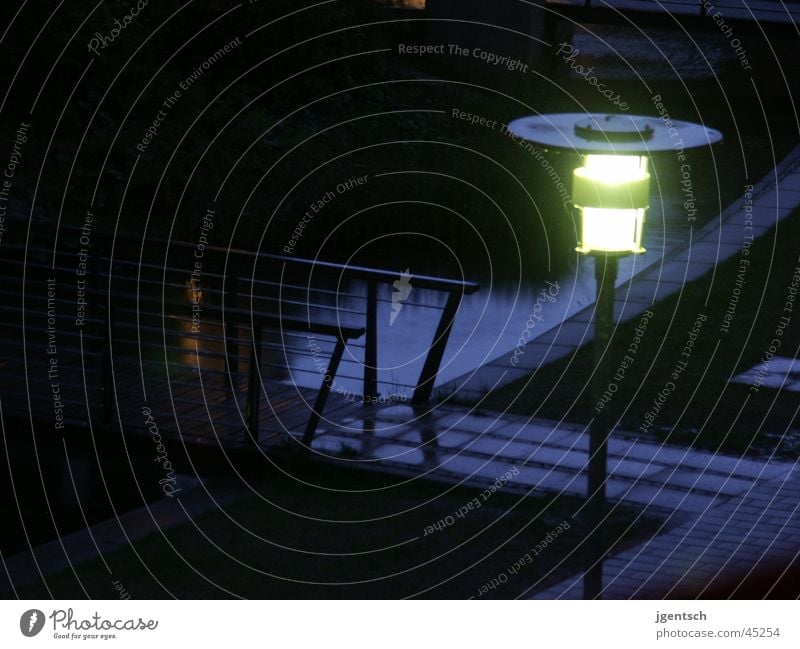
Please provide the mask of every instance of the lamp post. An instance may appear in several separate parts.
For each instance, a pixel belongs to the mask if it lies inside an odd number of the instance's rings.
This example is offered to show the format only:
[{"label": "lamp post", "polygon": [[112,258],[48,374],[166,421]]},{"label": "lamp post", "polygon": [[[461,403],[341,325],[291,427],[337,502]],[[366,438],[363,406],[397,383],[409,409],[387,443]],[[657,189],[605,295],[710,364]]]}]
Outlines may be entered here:
[{"label": "lamp post", "polygon": [[[649,187],[648,156],[672,150],[683,155],[684,149],[710,145],[723,139],[719,132],[699,125],[679,121],[627,115],[595,115],[567,113],[524,117],[509,123],[508,131],[547,150],[575,153],[582,156],[584,164],[573,171],[572,202],[580,213],[580,238],[576,251],[594,258],[597,297],[595,311],[593,351],[594,371],[591,388],[592,403],[598,403],[610,382],[610,342],[613,329],[613,309],[619,258],[631,254],[643,254],[642,239],[645,214],[649,204]],[[602,591],[602,564],[604,555],[603,522],[606,498],[607,452],[608,440],[614,421],[609,402],[592,420],[590,426],[586,512],[589,532],[586,542],[587,551],[583,585],[583,599],[598,599]]]}]

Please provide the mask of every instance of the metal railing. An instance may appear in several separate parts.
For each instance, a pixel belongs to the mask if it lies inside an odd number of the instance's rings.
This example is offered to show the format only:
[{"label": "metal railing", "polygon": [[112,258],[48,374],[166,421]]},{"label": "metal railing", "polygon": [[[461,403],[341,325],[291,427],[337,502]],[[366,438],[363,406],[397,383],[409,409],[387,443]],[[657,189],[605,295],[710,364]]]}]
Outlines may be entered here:
[{"label": "metal railing", "polygon": [[[362,298],[365,303],[363,318],[366,337],[363,370],[363,389],[365,397],[373,398],[378,396],[378,331],[377,312],[379,300],[378,287],[382,284],[391,286],[398,278],[398,272],[381,269],[265,253],[257,253],[236,249],[207,246],[206,251],[219,253],[229,259],[256,259],[280,270],[277,277],[282,278],[286,276],[285,268],[289,267],[304,276],[311,274],[324,275],[337,278],[337,282],[346,279],[362,281],[366,288],[364,296],[345,293],[346,297]],[[446,294],[446,300],[413,393],[412,402],[417,404],[426,402],[430,399],[457,311],[464,296],[475,293],[479,288],[478,283],[423,275],[413,275],[413,287],[431,290]],[[235,263],[230,263],[224,276],[226,303],[230,308],[226,309],[226,331],[234,331],[239,317],[236,312],[242,283],[242,276]],[[308,286],[299,285],[278,281],[264,281],[261,285],[269,285],[285,290],[308,290]],[[332,308],[326,305],[305,303],[301,305],[308,310]],[[194,247],[188,242],[170,242],[171,246],[185,249]],[[266,298],[267,302],[286,303],[281,297]],[[258,284],[251,274],[250,285]],[[335,295],[342,297],[342,293],[335,291]]]},{"label": "metal railing", "polygon": [[[375,402],[378,392],[378,315],[379,286],[396,282],[399,273],[380,269],[209,246],[205,249],[206,259],[214,258],[220,262],[203,269],[202,290],[208,298],[202,312],[221,325],[222,334],[205,333],[196,337],[223,346],[222,352],[204,351],[206,357],[224,362],[223,373],[233,390],[237,390],[240,365],[247,358],[246,433],[258,440],[259,403],[262,349],[271,347],[284,353],[285,337],[274,343],[264,339],[264,329],[297,334],[317,334],[333,339],[333,347],[303,438],[307,443],[312,439],[348,343],[366,333],[360,377],[365,405]],[[77,337],[91,345],[87,355],[98,360],[95,372],[98,388],[100,421],[107,422],[112,412],[111,350],[115,327],[124,343],[142,345],[142,331],[163,339],[159,343],[165,353],[175,351],[164,330],[168,322],[189,321],[186,302],[178,297],[189,275],[188,264],[177,261],[191,259],[194,243],[147,240],[148,246],[164,246],[171,259],[159,257],[156,264],[141,257],[142,242],[117,238],[112,245],[95,232],[89,257],[86,327],[78,333],[64,316],[73,306],[60,307],[61,329],[73,350],[78,350]],[[8,313],[18,312],[26,328],[35,313],[42,313],[41,295],[26,285],[33,275],[59,274],[61,285],[74,283],[76,244],[61,244],[57,252],[42,246],[16,246],[6,241],[2,261],[7,268],[2,309]],[[412,396],[413,404],[429,400],[462,298],[478,290],[476,283],[415,274],[412,286],[444,294],[444,306],[420,305],[441,311]],[[312,276],[334,277],[334,287],[345,278],[361,290],[349,293],[311,282]],[[338,304],[344,296],[353,304],[344,308]],[[336,323],[325,322],[324,316],[335,316]],[[25,292],[27,302],[16,301]],[[302,310],[302,319],[290,312]],[[288,363],[277,367],[292,371]],[[303,282],[290,281],[302,276]]]}]

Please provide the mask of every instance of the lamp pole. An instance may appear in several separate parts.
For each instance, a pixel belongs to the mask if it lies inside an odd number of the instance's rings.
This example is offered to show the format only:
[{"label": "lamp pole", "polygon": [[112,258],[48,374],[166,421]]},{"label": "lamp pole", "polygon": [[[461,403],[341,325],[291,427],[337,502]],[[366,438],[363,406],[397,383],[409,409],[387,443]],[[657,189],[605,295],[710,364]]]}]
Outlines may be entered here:
[{"label": "lamp pole", "polygon": [[[581,233],[577,252],[594,257],[597,292],[595,314],[593,351],[594,371],[591,387],[592,404],[599,404],[611,384],[610,341],[612,336],[615,289],[619,257],[646,252],[641,244],[645,214],[649,204],[649,186],[648,159],[652,154],[687,149],[710,145],[722,140],[721,132],[704,126],[676,120],[664,120],[646,116],[573,113],[560,113],[522,117],[508,124],[508,130],[519,138],[536,144],[545,151],[584,155],[584,166],[573,171],[572,203],[580,212]],[[609,400],[593,417],[590,428],[586,510],[587,532],[583,593],[585,599],[598,599],[602,591],[602,564],[605,552],[604,525],[607,468],[608,440],[614,420]]]},{"label": "lamp pole", "polygon": [[[587,496],[587,518],[588,528],[586,566],[583,582],[583,599],[598,599],[602,590],[602,565],[604,550],[603,518],[605,513],[608,439],[613,421],[609,403],[597,412],[590,426]],[[594,320],[593,363],[595,369],[591,386],[592,404],[600,403],[603,394],[608,388],[611,379],[610,344],[613,328],[613,313],[616,281],[618,269],[618,258],[615,254],[599,253],[593,255],[594,259],[597,296]]]}]

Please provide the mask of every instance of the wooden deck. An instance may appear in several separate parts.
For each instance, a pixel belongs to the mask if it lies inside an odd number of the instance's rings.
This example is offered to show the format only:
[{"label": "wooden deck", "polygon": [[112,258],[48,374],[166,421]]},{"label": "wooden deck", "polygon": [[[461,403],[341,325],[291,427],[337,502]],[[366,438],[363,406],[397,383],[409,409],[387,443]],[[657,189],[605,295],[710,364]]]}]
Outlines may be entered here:
[{"label": "wooden deck", "polygon": [[[101,373],[97,355],[91,351],[94,340],[86,336],[83,357],[79,348],[59,346],[57,356],[57,374],[52,374],[50,361],[41,348],[30,349],[26,357],[19,345],[10,345],[7,336],[0,347],[0,392],[6,417],[31,418],[39,430],[57,432],[73,427],[103,427],[102,435],[117,432],[155,437],[185,443],[231,448],[255,447],[247,423],[249,366],[245,362],[231,379],[226,372],[198,362],[197,366],[175,362],[156,363],[151,358],[141,363],[135,356],[121,355],[113,359],[109,412],[100,413]],[[259,408],[258,446],[265,450],[291,445],[294,439],[300,440],[312,411],[319,389],[292,385],[291,381],[263,377]],[[343,422],[358,415],[363,405],[334,391],[330,395],[319,428],[323,432],[333,426],[347,426]]]},{"label": "wooden deck", "polygon": [[[154,429],[148,426],[143,408],[151,409],[157,428],[170,439],[178,439],[185,443],[209,445],[227,448],[255,448],[256,444],[263,450],[272,450],[297,444],[312,413],[317,390],[264,379],[260,398],[258,438],[256,443],[247,426],[247,384],[244,376],[238,377],[239,385],[232,390],[228,377],[221,373],[179,368],[171,372],[170,380],[150,380],[147,385],[146,398],[137,403],[130,401],[119,401],[115,408],[120,418],[113,424],[127,433],[152,435]],[[341,421],[358,413],[362,405],[333,392],[326,407],[320,428],[325,430],[327,420],[337,425]],[[139,379],[133,368],[119,372],[124,378],[115,382],[119,395],[136,393]]]}]

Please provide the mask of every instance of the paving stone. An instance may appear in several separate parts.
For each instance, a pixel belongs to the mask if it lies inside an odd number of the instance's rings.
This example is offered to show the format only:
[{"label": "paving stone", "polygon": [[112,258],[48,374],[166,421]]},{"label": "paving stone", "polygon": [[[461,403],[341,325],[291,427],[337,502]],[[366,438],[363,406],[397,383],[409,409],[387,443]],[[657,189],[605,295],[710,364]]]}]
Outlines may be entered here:
[{"label": "paving stone", "polygon": [[[631,488],[637,484],[626,478],[622,479],[618,477],[611,476],[606,481],[606,495],[609,500],[615,500],[615,496],[611,496],[614,494],[626,493]],[[639,506],[640,502],[635,504]]]},{"label": "paving stone", "polygon": [[572,347],[579,347],[591,341],[594,334],[594,328],[589,323],[570,319],[559,326],[536,338],[537,344],[547,344],[552,343],[556,345]]},{"label": "paving stone", "polygon": [[[488,458],[467,458],[460,456],[455,460],[457,469],[465,474],[469,471],[468,475],[472,478],[482,478],[488,483],[493,483],[500,479],[504,479],[509,470],[513,468],[513,462],[501,460],[488,460]],[[452,462],[448,465],[448,470],[453,470],[454,466]],[[510,482],[510,478],[504,482]]]},{"label": "paving stone", "polygon": [[457,393],[457,398],[459,403],[479,403],[487,394],[483,391],[468,389],[462,386],[462,382],[466,380],[467,376],[461,376],[441,386],[436,386],[435,394],[439,395],[438,397],[449,408],[454,402],[445,400],[448,395]]},{"label": "paving stone", "polygon": [[556,448],[548,446],[543,446],[536,449],[530,456],[530,461],[540,463],[548,464],[554,466],[562,467],[566,469],[583,470],[587,467],[588,458],[586,452],[572,451],[562,448]]},{"label": "paving stone", "polygon": [[754,524],[755,526],[753,529],[754,533],[771,539],[782,530],[783,524],[766,522],[762,520]]},{"label": "paving stone", "polygon": [[700,513],[717,502],[717,497],[691,493],[678,490],[639,484],[628,490],[607,494],[611,498],[634,503],[656,505],[684,511]]},{"label": "paving stone", "polygon": [[614,581],[613,585],[603,590],[603,595],[606,599],[611,593],[618,592],[618,593],[625,592],[635,592],[637,588],[642,588],[644,581],[627,577],[623,577]]},{"label": "paving stone", "polygon": [[626,459],[611,456],[608,458],[607,471],[609,475],[628,478],[633,480],[645,478],[652,480],[654,475],[663,470],[660,466],[649,463]]},{"label": "paving stone", "polygon": [[752,219],[753,226],[758,226],[772,228],[779,222],[785,218],[793,211],[791,208],[783,207],[778,208],[766,204],[771,201],[764,200],[761,202],[757,199],[753,204]]},{"label": "paving stone", "polygon": [[329,435],[325,434],[320,435],[318,434],[312,442],[310,447],[314,450],[329,454],[337,454],[341,452],[343,448],[350,447],[360,447],[360,442],[349,437]]},{"label": "paving stone", "polygon": [[[766,512],[766,516],[761,520],[781,526],[779,538],[791,538],[800,539],[800,520],[798,520],[800,513],[797,509],[798,501],[793,498],[789,500],[780,499],[773,503]],[[784,506],[791,505],[791,509]]]},{"label": "paving stone", "polygon": [[739,498],[728,506],[721,508],[717,511],[708,513],[704,518],[710,518],[713,516],[720,517],[729,517],[735,515],[753,517],[757,518],[760,514],[764,512],[765,507],[752,504],[751,498]]},{"label": "paving stone", "polygon": [[696,557],[708,552],[713,545],[715,541],[713,537],[697,538],[696,535],[682,537],[676,546],[676,554]]},{"label": "paving stone", "polygon": [[726,534],[721,534],[709,540],[709,541],[718,552],[722,552],[727,556],[733,557],[737,552],[741,552],[744,547],[746,536],[746,532],[739,537],[730,538],[731,533],[730,531]]},{"label": "paving stone", "polygon": [[507,439],[511,439],[517,442],[529,442],[538,446],[542,444],[555,445],[566,436],[571,435],[567,431],[563,431],[546,425],[532,424],[527,424],[520,426],[512,425],[492,432],[492,435],[497,435]]},{"label": "paving stone", "polygon": [[770,479],[785,475],[793,466],[787,462],[776,462],[768,463],[718,454],[713,454],[692,449],[637,442],[633,447],[631,455],[641,458],[649,456],[656,462],[674,466],[678,465],[718,472],[724,474],[752,478],[762,477]]},{"label": "paving stone", "polygon": [[693,259],[691,262],[676,259],[665,263],[662,268],[663,276],[673,281],[687,282],[692,281],[701,277],[713,269],[715,264],[708,262],[698,261]]},{"label": "paving stone", "polygon": [[[493,463],[490,460],[482,458],[478,458],[462,454],[447,454],[440,457],[438,467],[465,477],[484,477],[484,467]],[[500,474],[504,473],[506,469],[503,469]]]},{"label": "paving stone", "polygon": [[632,459],[645,460],[663,466],[675,466],[679,464],[685,464],[687,459],[693,454],[692,450],[679,447],[670,446],[639,440],[632,440],[627,450],[627,457]]},{"label": "paving stone", "polygon": [[406,405],[396,405],[376,410],[374,416],[376,420],[400,423],[408,423],[406,422],[416,423],[420,421],[421,417],[421,413],[417,412],[412,406]]},{"label": "paving stone", "polygon": [[[365,437],[375,437],[383,439],[401,439],[399,438],[410,439],[413,437],[419,438],[418,428],[413,425],[399,424],[384,424],[378,421],[373,426],[363,433]],[[358,428],[354,428],[354,432],[361,433],[363,429]]]},{"label": "paving stone", "polygon": [[751,226],[747,227],[745,223],[744,214],[734,220],[728,221],[719,229],[709,236],[709,240],[718,240],[724,244],[736,244],[743,247],[746,241],[750,241],[749,237],[753,236],[753,240],[763,236],[768,232],[770,228],[763,226]]},{"label": "paving stone", "polygon": [[645,302],[636,302],[627,299],[627,294],[622,294],[622,299],[615,300],[614,307],[614,319],[615,323],[625,323],[637,319],[641,319],[642,315],[649,305]]},{"label": "paving stone", "polygon": [[467,444],[476,437],[471,433],[465,433],[450,431],[446,431],[439,434],[436,438],[436,445],[442,448],[461,448]]},{"label": "paving stone", "polygon": [[[626,322],[640,316],[650,303],[650,299],[633,300],[627,293],[627,284],[617,289],[613,310],[613,319],[615,323]],[[570,318],[570,322],[583,323],[587,328],[587,333],[585,342],[589,342],[593,338],[594,332],[594,308],[583,310]]]},{"label": "paving stone", "polygon": [[519,475],[511,479],[510,483],[517,485],[525,485],[548,491],[562,492],[580,495],[585,495],[587,488],[587,482],[585,476],[554,470],[528,466],[519,468]]},{"label": "paving stone", "polygon": [[532,449],[541,445],[549,433],[549,429],[541,426],[533,425],[519,425],[515,424],[490,432],[483,436],[494,439],[499,443],[505,443],[511,441],[528,444],[530,445]]},{"label": "paving stone", "polygon": [[[733,217],[726,219],[725,223],[708,231],[696,234],[693,243],[697,244],[700,243],[715,247],[723,246],[725,250],[730,250],[734,256],[741,253],[745,243],[749,238],[751,231],[745,228],[751,224],[745,223],[745,216],[743,212],[737,217]],[[736,237],[731,240],[725,240],[726,231],[735,233]]]},{"label": "paving stone", "polygon": [[534,339],[526,345],[516,357],[516,365],[512,365],[510,360],[513,356],[513,349],[504,356],[496,359],[489,364],[494,367],[509,368],[530,372],[545,364],[553,362],[574,352],[574,347],[570,346],[545,344],[539,342],[538,339]]},{"label": "paving stone", "polygon": [[495,413],[489,416],[480,416],[463,412],[459,413],[451,413],[438,419],[436,423],[438,429],[456,432],[466,432],[477,435],[494,431],[506,427],[508,422]]},{"label": "paving stone", "polygon": [[800,205],[800,188],[795,187],[790,183],[785,183],[781,182],[777,189],[773,189],[760,196],[757,200],[758,204],[768,207],[778,207],[790,209]]},{"label": "paving stone", "polygon": [[[713,264],[717,264],[735,255],[739,254],[742,246],[736,244],[718,243],[715,241],[704,240],[693,243],[691,247],[686,249],[674,257],[673,260],[682,261],[703,262]],[[679,277],[670,277],[673,281],[681,279]]]},{"label": "paving stone", "polygon": [[784,554],[788,553],[794,555],[800,553],[800,537],[796,536],[785,536],[778,534],[775,538],[770,539],[768,547],[770,554]]},{"label": "paving stone", "polygon": [[[716,471],[723,472],[727,471],[736,476],[750,479],[754,486],[763,487],[765,483],[774,484],[774,489],[780,489],[781,482],[786,480],[793,470],[793,466],[787,462],[776,460],[760,463],[756,460],[745,460],[720,454],[716,456],[711,468]],[[768,502],[775,495],[775,491],[763,494],[764,502]],[[784,492],[780,495],[789,495]]]},{"label": "paving stone", "polygon": [[718,538],[721,530],[724,526],[724,524],[698,524],[691,528],[689,533],[698,537],[699,538]]},{"label": "paving stone", "polygon": [[559,435],[554,434],[548,438],[547,444],[549,445],[572,450],[582,450],[588,453],[589,445],[589,434],[584,434],[564,431]]},{"label": "paving stone", "polygon": [[680,470],[670,469],[665,469],[652,476],[653,480],[663,482],[672,487],[679,487],[732,496],[737,495],[749,489],[752,485],[750,481],[723,476],[703,471],[690,470],[682,468]]},{"label": "paving stone", "polygon": [[533,446],[529,443],[508,441],[507,439],[483,435],[462,446],[464,450],[471,452],[481,453],[486,455],[507,458],[514,461],[521,462],[527,459],[535,452]]},{"label": "paving stone", "polygon": [[383,444],[372,450],[372,458],[379,459],[390,460],[397,463],[416,466],[424,463],[424,455],[422,450],[394,444]]},{"label": "paving stone", "polygon": [[[633,456],[631,452],[637,443],[638,440],[614,436],[613,436],[608,441],[608,450],[609,456],[622,457],[628,460],[633,461],[640,459]],[[585,435],[586,439],[590,436]]]},{"label": "paving stone", "polygon": [[638,571],[630,570],[625,572],[623,576],[631,581],[639,587],[646,585],[648,581],[652,576],[652,572],[642,571]]},{"label": "paving stone", "polygon": [[403,443],[409,443],[421,446],[426,444],[436,449],[439,446],[436,440],[436,434],[431,431],[424,431],[412,426],[407,427],[407,431],[395,437],[396,440]]},{"label": "paving stone", "polygon": [[664,278],[660,280],[648,277],[649,278],[637,281],[632,285],[629,294],[632,300],[645,300],[649,303],[653,303],[664,299],[678,293],[682,289],[683,285],[678,278]]},{"label": "paving stone", "polygon": [[529,374],[527,370],[488,364],[477,369],[468,375],[462,377],[459,383],[458,392],[459,396],[463,396],[463,391],[469,391],[482,395],[492,390],[513,382]]},{"label": "paving stone", "polygon": [[[785,476],[792,470],[793,465],[787,462],[779,461],[772,461],[764,462],[720,454],[716,454],[711,457],[708,468],[715,471],[754,479],[758,478],[769,480]],[[698,456],[689,457],[690,462],[701,462],[702,458]]]}]

